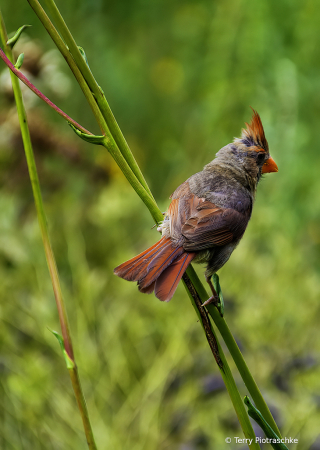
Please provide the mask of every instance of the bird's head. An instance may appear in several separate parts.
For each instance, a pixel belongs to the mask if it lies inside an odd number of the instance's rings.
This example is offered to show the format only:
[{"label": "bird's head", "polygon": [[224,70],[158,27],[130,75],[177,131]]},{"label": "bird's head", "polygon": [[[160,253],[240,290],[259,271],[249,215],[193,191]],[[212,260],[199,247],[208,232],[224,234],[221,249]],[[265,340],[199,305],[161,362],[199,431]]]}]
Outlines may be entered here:
[{"label": "bird's head", "polygon": [[269,150],[268,143],[266,139],[262,123],[259,114],[253,109],[253,115],[250,124],[246,123],[246,129],[242,129],[242,134],[240,138],[235,138],[233,145],[231,145],[232,151],[237,159],[245,169],[249,173],[255,178],[260,179],[262,173],[278,172],[278,168],[274,160],[270,155]]}]

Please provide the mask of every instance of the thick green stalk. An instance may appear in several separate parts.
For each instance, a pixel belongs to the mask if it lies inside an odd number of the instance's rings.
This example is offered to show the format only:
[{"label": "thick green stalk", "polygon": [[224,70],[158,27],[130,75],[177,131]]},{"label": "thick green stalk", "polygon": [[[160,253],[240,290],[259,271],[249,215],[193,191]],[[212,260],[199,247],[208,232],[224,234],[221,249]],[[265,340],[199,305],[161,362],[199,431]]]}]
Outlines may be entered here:
[{"label": "thick green stalk", "polygon": [[[257,407],[276,434],[281,437],[280,432],[268,407],[251,373],[233,336],[230,331],[225,319],[221,317],[217,309],[214,305],[210,304],[206,306],[206,307],[227,346],[230,353],[249,392],[253,399]],[[202,302],[206,301],[209,297],[204,287],[192,266],[190,265],[187,270],[187,273],[190,278],[202,301]]]},{"label": "thick green stalk", "polygon": [[[38,176],[27,121],[26,112],[24,106],[18,78],[10,71],[14,94],[26,157],[34,198],[40,228],[46,257],[52,283],[57,306],[66,353],[73,363],[73,367],[69,372],[76,398],[80,411],[88,444],[90,449],[96,450],[96,445],[94,439],[86,405],[80,382],[78,371],[75,362],[73,349],[68,319],[59,279],[58,272],[52,247],[50,241]],[[0,13],[0,36],[6,55],[11,62],[13,62],[12,52],[10,47],[6,45],[7,39],[7,35],[1,12]]]},{"label": "thick green stalk", "polygon": [[226,386],[246,439],[248,439],[248,445],[250,449],[259,449],[260,447],[255,441],[255,434],[236,385],[229,366],[212,326],[212,325],[205,309],[201,306],[202,302],[199,295],[192,284],[188,275],[184,273],[183,281],[188,293],[189,297],[202,326],[210,347],[218,365],[222,377]]},{"label": "thick green stalk", "polygon": [[103,115],[118,147],[135,175],[141,184],[146,190],[151,197],[153,197],[151,191],[145,180],[141,171],[122,133],[118,124],[115,119],[110,107],[102,90],[96,81],[90,69],[82,55],[75,41],[54,1],[55,0],[44,0],[47,6],[53,19],[56,24],[57,28],[69,49],[69,50],[88,85],[95,97],[98,105]]},{"label": "thick green stalk", "polygon": [[212,304],[207,306],[208,311],[224,340],[244,382],[257,407],[260,411],[270,426],[280,438],[281,434],[273,417],[248,367],[238,346],[224,318],[222,318],[215,307]]}]

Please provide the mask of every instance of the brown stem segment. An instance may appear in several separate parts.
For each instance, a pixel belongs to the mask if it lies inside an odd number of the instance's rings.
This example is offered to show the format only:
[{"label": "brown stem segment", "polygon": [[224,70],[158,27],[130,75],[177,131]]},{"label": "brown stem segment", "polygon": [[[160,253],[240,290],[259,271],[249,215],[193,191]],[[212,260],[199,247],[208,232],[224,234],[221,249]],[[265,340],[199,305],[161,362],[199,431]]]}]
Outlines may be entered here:
[{"label": "brown stem segment", "polygon": [[0,47],[0,57],[12,72],[27,86],[40,98],[44,101],[61,116],[69,122],[71,123],[77,128],[83,132],[91,135],[92,133],[79,124],[73,119],[69,116],[57,106],[39,90],[30,82],[20,70],[15,67],[7,57]]},{"label": "brown stem segment", "polygon": [[206,336],[208,342],[214,357],[219,367],[223,372],[223,363],[220,356],[218,347],[216,339],[212,329],[210,320],[206,311],[202,306],[202,302],[198,294],[187,273],[185,273],[182,278],[190,293],[194,301],[199,313]]}]

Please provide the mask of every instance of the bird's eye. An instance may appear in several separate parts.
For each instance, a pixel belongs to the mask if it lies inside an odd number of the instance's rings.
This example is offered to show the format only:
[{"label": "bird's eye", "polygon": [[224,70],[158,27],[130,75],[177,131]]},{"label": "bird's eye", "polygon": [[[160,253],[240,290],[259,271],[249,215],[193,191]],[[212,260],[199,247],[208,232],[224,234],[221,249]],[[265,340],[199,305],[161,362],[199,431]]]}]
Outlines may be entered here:
[{"label": "bird's eye", "polygon": [[257,162],[259,165],[264,163],[265,161],[265,153],[259,153],[257,156]]}]

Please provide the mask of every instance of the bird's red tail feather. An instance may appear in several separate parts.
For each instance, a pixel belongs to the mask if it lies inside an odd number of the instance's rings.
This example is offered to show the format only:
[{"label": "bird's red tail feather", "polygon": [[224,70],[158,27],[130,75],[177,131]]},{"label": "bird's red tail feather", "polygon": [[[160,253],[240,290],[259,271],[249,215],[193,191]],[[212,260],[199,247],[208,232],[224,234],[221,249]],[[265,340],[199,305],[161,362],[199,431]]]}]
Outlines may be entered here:
[{"label": "bird's red tail feather", "polygon": [[154,289],[156,297],[163,301],[169,301],[174,294],[179,282],[191,261],[195,257],[195,253],[188,253],[184,252],[181,256],[174,261],[169,267],[162,272],[155,282],[155,286]]},{"label": "bird's red tail feather", "polygon": [[153,256],[160,250],[162,249],[162,243],[163,245],[162,239],[143,252],[131,259],[118,266],[114,270],[114,274],[128,281],[139,281],[141,278],[141,273],[143,268],[148,265]]},{"label": "bird's red tail feather", "polygon": [[144,293],[152,293],[154,289],[156,296],[163,301],[169,301],[172,297],[183,274],[195,255],[194,253],[186,253],[182,247],[174,247],[170,239],[164,237],[151,247],[135,257],[115,268],[113,273],[129,281],[137,281],[140,291]]}]

